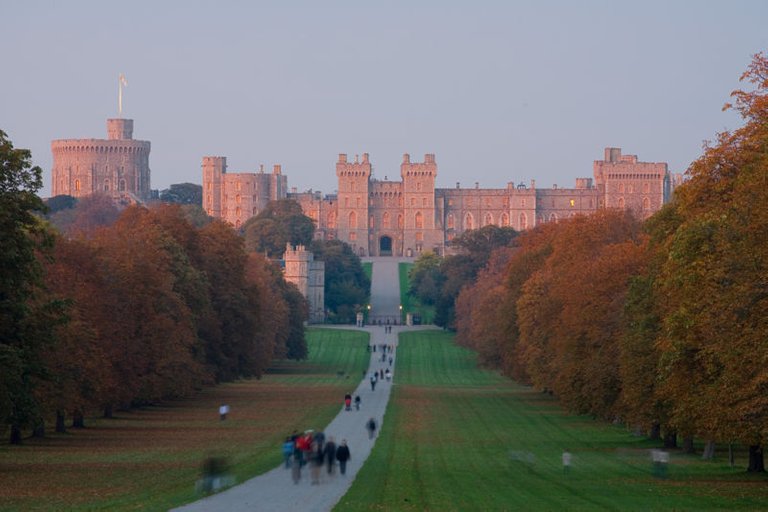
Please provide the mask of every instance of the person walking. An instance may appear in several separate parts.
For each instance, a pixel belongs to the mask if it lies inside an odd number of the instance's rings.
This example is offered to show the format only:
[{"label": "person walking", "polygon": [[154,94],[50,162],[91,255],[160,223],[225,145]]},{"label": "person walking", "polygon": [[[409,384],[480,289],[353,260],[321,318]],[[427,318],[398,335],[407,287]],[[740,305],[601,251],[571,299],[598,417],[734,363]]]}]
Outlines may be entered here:
[{"label": "person walking", "polygon": [[366,424],[366,427],[369,433],[369,439],[373,439],[375,435],[376,426],[376,422],[374,418],[372,417],[371,417]]},{"label": "person walking", "polygon": [[351,457],[350,451],[348,447],[346,439],[343,439],[340,446],[336,449],[336,459],[339,463],[340,473],[345,476],[347,462]]},{"label": "person walking", "polygon": [[293,460],[291,467],[292,477],[294,484],[298,484],[301,478],[301,469],[303,461],[303,455],[300,449],[297,447],[294,449]]},{"label": "person walking", "polygon": [[287,436],[283,444],[282,449],[286,469],[290,468],[291,464],[291,458],[293,454],[295,446],[294,440],[293,442],[290,436]]},{"label": "person walking", "polygon": [[361,401],[361,397],[358,395],[356,395],[354,401],[356,410],[359,411],[360,409]]},{"label": "person walking", "polygon": [[337,448],[333,437],[329,437],[329,439],[325,446],[324,454],[326,459],[327,467],[327,471],[329,475],[333,475],[333,470],[335,466]]},{"label": "person walking", "polygon": [[350,394],[346,394],[344,398],[345,410],[348,411],[350,410],[351,402],[352,398]]},{"label": "person walking", "polygon": [[374,391],[375,389],[376,384],[377,380],[377,372],[375,372],[371,375],[370,380],[371,386],[371,390]]},{"label": "person walking", "polygon": [[317,442],[313,442],[311,447],[310,464],[311,485],[318,485],[320,482],[320,472],[324,462],[324,453]]}]

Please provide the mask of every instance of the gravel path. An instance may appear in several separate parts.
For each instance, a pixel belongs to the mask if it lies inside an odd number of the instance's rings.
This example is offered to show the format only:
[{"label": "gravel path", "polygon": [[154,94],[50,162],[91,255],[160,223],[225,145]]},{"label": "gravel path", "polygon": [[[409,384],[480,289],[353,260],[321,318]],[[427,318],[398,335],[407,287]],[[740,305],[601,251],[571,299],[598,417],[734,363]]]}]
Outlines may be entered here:
[{"label": "gravel path", "polygon": [[[293,483],[290,470],[280,467],[219,493],[173,510],[184,511],[277,511],[281,512],[298,511],[330,511],[346,492],[373,448],[376,438],[370,440],[365,425],[369,417],[375,417],[378,427],[377,432],[388,425],[383,421],[393,382],[378,380],[375,391],[371,390],[370,382],[366,377],[358,386],[351,395],[360,395],[362,402],[360,411],[345,411],[341,405],[338,415],[324,430],[327,439],[333,436],[338,444],[346,438],[351,454],[346,476],[340,475],[337,467],[334,475],[329,476],[323,467],[320,485],[311,485],[307,466],[303,469],[301,481],[297,484]],[[397,277],[397,259],[376,259],[373,269],[372,296],[374,307],[397,308],[399,301],[399,286]],[[371,335],[371,342],[377,345],[384,343],[396,345],[398,333],[412,328],[393,326],[392,333],[386,335],[384,327],[364,327]],[[388,362],[381,362],[381,351],[371,352],[370,371],[388,368]],[[392,355],[396,358],[396,349]],[[341,404],[343,396],[338,398]]]}]

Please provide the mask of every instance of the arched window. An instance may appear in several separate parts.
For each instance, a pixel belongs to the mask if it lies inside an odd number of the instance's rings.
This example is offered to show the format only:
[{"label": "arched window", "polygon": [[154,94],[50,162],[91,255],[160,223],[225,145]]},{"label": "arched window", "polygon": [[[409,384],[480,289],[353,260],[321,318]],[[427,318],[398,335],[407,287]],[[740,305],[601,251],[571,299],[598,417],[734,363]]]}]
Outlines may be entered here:
[{"label": "arched window", "polygon": [[241,216],[241,208],[239,207],[237,207],[235,211],[236,216],[239,217]]},{"label": "arched window", "polygon": [[526,230],[528,226],[527,215],[524,213],[520,213],[519,218],[519,231]]},{"label": "arched window", "polygon": [[618,190],[619,193],[622,194],[625,192],[625,187],[624,183],[619,183]]},{"label": "arched window", "polygon": [[453,229],[454,227],[454,218],[453,214],[449,214],[447,217],[446,225],[448,229]]},{"label": "arched window", "polygon": [[384,212],[382,219],[382,222],[383,228],[387,229],[390,228],[390,216],[389,212]]},{"label": "arched window", "polygon": [[417,212],[415,215],[415,227],[418,229],[423,229],[423,216],[421,212]]},{"label": "arched window", "polygon": [[501,216],[501,226],[506,227],[508,227],[510,224],[509,217],[507,213],[503,213]]},{"label": "arched window", "polygon": [[644,197],[643,199],[642,206],[643,210],[650,210],[650,201],[648,197]]},{"label": "arched window", "polygon": [[493,224],[493,218],[492,214],[488,213],[486,213],[484,218],[484,222],[483,225],[485,226]]},{"label": "arched window", "polygon": [[402,214],[398,214],[398,227],[399,229],[403,229],[404,225],[403,216]]},{"label": "arched window", "polygon": [[327,227],[330,229],[336,229],[336,213],[332,211],[331,213],[330,211],[327,217]]},{"label": "arched window", "polygon": [[76,179],[74,185],[75,192],[76,191],[80,191],[81,189],[81,183],[79,179]]},{"label": "arched window", "polygon": [[109,179],[105,179],[104,182],[104,191],[106,192],[110,191],[110,183]]},{"label": "arched window", "polygon": [[618,199],[618,208],[623,209],[625,208],[625,201],[623,197],[622,197]]},{"label": "arched window", "polygon": [[352,229],[356,229],[357,227],[357,216],[356,212],[352,211],[349,215],[349,228]]},{"label": "arched window", "polygon": [[555,213],[551,213],[548,221],[557,223],[558,219],[558,217]]},{"label": "arched window", "polygon": [[120,179],[122,180],[119,180],[118,189],[120,192],[124,192],[126,189],[126,183],[124,179]]},{"label": "arched window", "polygon": [[634,191],[633,185],[631,184],[629,184],[627,188],[627,193],[632,194]]},{"label": "arched window", "polygon": [[465,230],[469,230],[473,229],[473,217],[471,213],[466,213],[464,221],[464,228]]}]

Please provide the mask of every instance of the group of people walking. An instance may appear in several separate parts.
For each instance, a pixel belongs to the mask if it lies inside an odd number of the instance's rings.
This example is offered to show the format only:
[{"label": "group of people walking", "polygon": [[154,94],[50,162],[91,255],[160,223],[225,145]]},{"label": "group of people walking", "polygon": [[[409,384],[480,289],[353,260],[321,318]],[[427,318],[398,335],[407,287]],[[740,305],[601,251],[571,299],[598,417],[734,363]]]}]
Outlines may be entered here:
[{"label": "group of people walking", "polygon": [[314,432],[308,429],[304,434],[294,433],[286,439],[283,445],[283,453],[286,469],[291,469],[292,478],[295,484],[300,483],[302,467],[309,465],[311,484],[316,485],[320,483],[320,475],[323,467],[326,466],[328,476],[333,476],[337,462],[341,474],[345,476],[347,462],[350,458],[350,452],[346,439],[342,440],[340,445],[336,444],[333,437],[329,437],[327,441],[323,432]]}]

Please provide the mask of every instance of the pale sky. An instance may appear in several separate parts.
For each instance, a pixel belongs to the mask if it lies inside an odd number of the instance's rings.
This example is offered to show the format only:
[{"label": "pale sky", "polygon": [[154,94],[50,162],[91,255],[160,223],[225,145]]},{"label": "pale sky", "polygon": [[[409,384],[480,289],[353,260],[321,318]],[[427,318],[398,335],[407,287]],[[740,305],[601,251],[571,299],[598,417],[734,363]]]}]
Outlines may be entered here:
[{"label": "pale sky", "polygon": [[2,67],[0,75],[0,125],[17,147],[31,148],[34,162],[45,170],[43,196],[50,195],[51,139],[106,138],[106,118],[117,117],[117,80],[121,71],[127,77],[122,116],[134,119],[134,138],[151,141],[152,188],[163,189],[176,182],[201,183],[201,158],[206,155],[227,156],[230,172],[251,172],[280,163],[291,187],[332,192],[336,189],[335,164],[338,153],[370,154],[376,178],[397,180],[403,152],[421,162],[425,153],[436,153],[438,186],[503,187],[509,181],[573,187],[576,177],[591,177],[593,160],[602,158],[604,147],[617,146],[647,162],[667,161],[671,170],[682,173],[701,152],[702,142],[742,123],[735,114],[720,111],[755,52],[768,50],[768,0],[680,1],[306,1],[242,2],[158,1],[0,0]]}]

